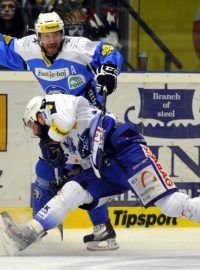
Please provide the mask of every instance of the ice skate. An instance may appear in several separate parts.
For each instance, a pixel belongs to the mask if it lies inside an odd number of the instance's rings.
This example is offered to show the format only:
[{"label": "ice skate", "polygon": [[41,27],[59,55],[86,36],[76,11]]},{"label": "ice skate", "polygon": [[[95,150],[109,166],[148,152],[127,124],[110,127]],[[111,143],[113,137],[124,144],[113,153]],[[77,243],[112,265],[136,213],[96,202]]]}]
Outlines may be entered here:
[{"label": "ice skate", "polygon": [[38,237],[40,237],[33,227],[29,224],[24,226],[15,224],[13,220],[7,212],[3,212],[1,213],[0,214],[0,239],[3,246],[5,250],[8,255],[13,255],[17,253],[18,251],[22,251],[23,250],[34,242],[35,242]]},{"label": "ice skate", "polygon": [[119,248],[119,245],[116,240],[116,234],[109,220],[108,222],[101,224],[95,226],[94,229],[93,233],[88,235],[84,236],[83,241],[86,245],[86,247],[87,249],[92,251],[109,250],[114,250]]}]

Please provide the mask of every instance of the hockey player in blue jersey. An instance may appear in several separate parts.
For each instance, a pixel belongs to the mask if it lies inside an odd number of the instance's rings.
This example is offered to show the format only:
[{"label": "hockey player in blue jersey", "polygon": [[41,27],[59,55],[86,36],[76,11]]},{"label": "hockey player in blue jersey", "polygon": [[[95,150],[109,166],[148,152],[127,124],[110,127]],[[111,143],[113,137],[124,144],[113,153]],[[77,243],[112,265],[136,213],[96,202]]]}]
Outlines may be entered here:
[{"label": "hockey player in blue jersey", "polygon": [[[117,76],[120,72],[122,63],[122,58],[120,54],[112,45],[101,42],[94,42],[82,37],[70,37],[64,35],[64,26],[63,22],[55,12],[40,14],[35,25],[36,34],[19,39],[13,38],[6,36],[0,35],[0,65],[18,71],[30,70],[34,75],[42,87],[46,94],[60,93],[78,96],[83,96],[96,106],[100,107],[102,100],[101,92],[102,86],[106,85],[109,95],[115,90],[117,85]],[[37,179],[33,186],[32,202],[33,214],[37,214],[38,210],[52,197],[49,193],[49,182],[53,180],[55,164],[48,164],[40,159],[36,165],[36,171]],[[103,231],[107,232],[107,238],[111,238],[115,240],[115,233],[110,222],[106,204],[89,211],[90,217],[94,225],[94,233],[85,237],[84,241],[90,249],[98,249],[98,241],[95,242],[96,236],[101,242],[100,232]],[[113,249],[118,247],[117,243],[112,247],[107,243],[105,249]],[[45,152],[45,144],[43,139],[40,143],[43,152]],[[104,249],[102,244],[100,249]],[[94,241],[97,246],[94,247]]]},{"label": "hockey player in blue jersey", "polygon": [[103,135],[104,141],[103,161],[101,174],[97,173],[100,160],[99,152],[102,148],[100,137],[102,129],[101,124],[101,112],[88,102],[84,97],[64,96],[57,94],[44,97],[35,97],[28,104],[25,111],[24,120],[25,124],[31,129],[35,135],[39,134],[41,130],[40,125],[49,126],[48,135],[54,150],[57,149],[60,156],[64,156],[69,154],[69,147],[65,142],[69,140],[73,143],[74,149],[74,154],[81,162],[91,162],[92,168],[85,169],[65,183],[57,195],[50,200],[34,217],[27,225],[16,225],[8,213],[4,212],[0,214],[0,237],[5,248],[9,254],[14,254],[24,249],[41,237],[49,230],[60,224],[68,212],[73,210],[82,205],[96,205],[101,204],[103,199],[130,190],[135,193],[145,207],[155,204],[166,215],[172,217],[183,217],[196,222],[200,222],[200,197],[191,198],[186,194],[178,191],[175,185],[160,162],[150,150],[147,146],[143,136],[139,133],[135,125],[128,123],[121,123],[112,113],[106,113],[103,123],[104,129]]}]

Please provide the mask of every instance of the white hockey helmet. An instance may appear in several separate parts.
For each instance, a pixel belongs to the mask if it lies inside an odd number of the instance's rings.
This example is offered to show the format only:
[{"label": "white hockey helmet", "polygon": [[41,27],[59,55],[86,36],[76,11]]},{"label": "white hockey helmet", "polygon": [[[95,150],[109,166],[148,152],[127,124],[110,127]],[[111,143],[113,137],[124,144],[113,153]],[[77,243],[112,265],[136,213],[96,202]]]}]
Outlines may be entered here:
[{"label": "white hockey helmet", "polygon": [[37,20],[35,24],[35,29],[37,37],[39,33],[50,33],[59,31],[63,31],[62,32],[64,36],[64,25],[63,21],[60,17],[56,12],[52,12],[48,13],[40,13]]},{"label": "white hockey helmet", "polygon": [[37,121],[37,113],[41,111],[42,111],[41,106],[43,102],[44,98],[45,97],[37,96],[33,98],[32,98],[28,103],[26,107],[23,119],[25,126],[31,127],[30,126],[32,122]]}]

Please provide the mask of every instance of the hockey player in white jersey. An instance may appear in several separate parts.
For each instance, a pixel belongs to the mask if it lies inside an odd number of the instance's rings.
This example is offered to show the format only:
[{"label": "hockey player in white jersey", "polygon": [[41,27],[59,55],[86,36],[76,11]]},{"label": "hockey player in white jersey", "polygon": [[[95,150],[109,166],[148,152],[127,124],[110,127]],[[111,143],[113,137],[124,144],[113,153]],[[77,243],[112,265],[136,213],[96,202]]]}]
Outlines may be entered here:
[{"label": "hockey player in white jersey", "polygon": [[[35,25],[36,34],[19,39],[6,36],[0,35],[0,65],[10,69],[19,71],[30,70],[34,75],[44,90],[46,94],[58,93],[69,94],[77,96],[83,96],[96,106],[101,106],[102,99],[101,92],[102,86],[106,85],[109,95],[115,90],[117,85],[117,76],[120,72],[122,63],[122,58],[119,52],[110,44],[103,42],[93,42],[86,38],[65,36],[63,22],[55,12],[40,14]],[[43,160],[39,160],[36,165],[36,169],[37,179],[33,186],[32,201],[33,213],[36,214],[39,210],[51,197],[49,193],[49,182],[53,180],[54,176],[54,168],[55,164],[48,164]],[[110,222],[106,204],[89,211],[90,217],[94,225],[94,231],[100,241],[100,232],[104,229],[107,233],[107,238],[115,239],[115,233]],[[95,240],[95,234],[84,237],[84,241],[88,245]],[[44,153],[45,150],[44,141],[41,140],[40,145]],[[113,247],[105,246],[108,249]],[[114,248],[118,247],[115,244]]]},{"label": "hockey player in white jersey", "polygon": [[[24,120],[27,126],[31,128],[36,136],[40,131],[40,125],[47,125],[49,128],[48,134],[53,143],[57,146],[57,150],[61,147],[64,151],[58,151],[60,156],[68,154],[68,148],[64,141],[69,140],[73,143],[75,150],[75,155],[81,162],[90,161],[96,169],[91,168],[84,170],[66,182],[58,194],[47,203],[34,217],[27,225],[16,225],[8,213],[3,211],[0,215],[0,236],[5,248],[9,254],[13,254],[24,249],[46,234],[46,232],[61,223],[67,213],[85,204],[89,204],[98,205],[101,201],[104,198],[130,190],[135,193],[145,207],[152,205],[159,207],[164,214],[171,217],[183,217],[196,222],[200,222],[200,197],[191,198],[185,193],[179,192],[160,162],[150,150],[147,146],[143,137],[137,130],[134,124],[119,122],[114,115],[107,113],[104,118],[104,152],[102,169],[100,177],[94,173],[98,170],[100,144],[99,137],[101,117],[101,112],[94,107],[83,97],[68,96],[57,95],[45,96],[45,99],[41,98],[34,98],[27,106],[25,113]],[[30,104],[36,108],[33,114],[28,113],[30,110]]]}]

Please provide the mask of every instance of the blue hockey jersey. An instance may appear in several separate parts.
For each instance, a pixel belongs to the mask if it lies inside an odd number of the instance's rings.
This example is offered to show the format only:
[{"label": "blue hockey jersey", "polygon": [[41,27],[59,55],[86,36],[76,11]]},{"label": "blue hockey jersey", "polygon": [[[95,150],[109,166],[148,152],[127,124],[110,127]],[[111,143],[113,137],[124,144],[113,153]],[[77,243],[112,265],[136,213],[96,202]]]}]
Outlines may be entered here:
[{"label": "blue hockey jersey", "polygon": [[89,82],[94,83],[94,70],[101,65],[108,63],[117,65],[119,74],[121,70],[122,58],[119,52],[111,45],[107,43],[90,41],[89,39],[82,37],[64,37],[62,48],[56,57],[53,62],[49,61],[44,52],[40,46],[36,35],[31,35],[18,39],[0,35],[0,65],[4,66],[12,70],[19,71],[30,70],[34,75],[41,85],[46,94],[50,94],[59,92],[79,96],[85,96],[85,89]]}]

